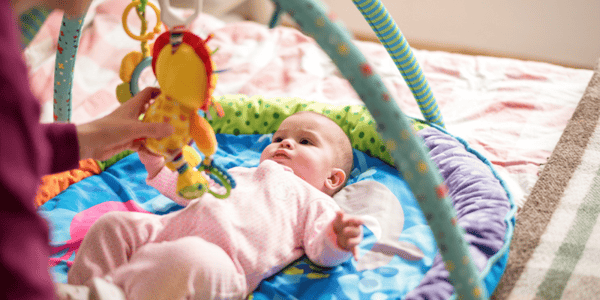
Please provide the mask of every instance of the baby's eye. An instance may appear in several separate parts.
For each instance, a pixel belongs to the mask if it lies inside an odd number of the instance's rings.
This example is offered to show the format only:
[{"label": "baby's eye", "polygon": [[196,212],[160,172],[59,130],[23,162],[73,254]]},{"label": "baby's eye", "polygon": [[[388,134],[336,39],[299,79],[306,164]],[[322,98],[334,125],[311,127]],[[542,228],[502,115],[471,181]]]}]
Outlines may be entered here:
[{"label": "baby's eye", "polygon": [[276,137],[272,139],[273,144],[274,143],[277,143],[282,141],[282,138],[280,137]]},{"label": "baby's eye", "polygon": [[312,143],[307,139],[301,139],[300,142],[300,144],[309,145]]}]

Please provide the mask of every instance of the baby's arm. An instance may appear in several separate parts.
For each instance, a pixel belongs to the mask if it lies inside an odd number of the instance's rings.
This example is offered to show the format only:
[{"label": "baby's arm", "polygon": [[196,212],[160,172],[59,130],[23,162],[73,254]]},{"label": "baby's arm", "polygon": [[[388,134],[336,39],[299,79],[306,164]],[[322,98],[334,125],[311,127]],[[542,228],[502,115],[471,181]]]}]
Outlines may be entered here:
[{"label": "baby's arm", "polygon": [[306,218],[304,241],[304,246],[306,254],[312,262],[322,266],[329,267],[339,265],[351,257],[356,252],[354,246],[358,244],[362,239],[362,229],[358,223],[362,224],[361,220],[357,218],[351,217],[340,212],[342,218],[338,220],[337,212],[340,209],[334,204],[330,204],[325,201],[313,201],[309,207]]},{"label": "baby's arm", "polygon": [[151,153],[149,150],[142,146],[138,153],[140,160],[145,167],[148,173],[147,181],[156,177],[165,166],[165,162],[164,157]]},{"label": "baby's arm", "polygon": [[337,239],[337,246],[344,250],[352,252],[355,259],[358,259],[358,246],[362,239],[362,229],[363,221],[358,217],[346,214],[342,211],[338,211],[335,218],[332,222],[332,226],[333,230],[336,235]]},{"label": "baby's arm", "polygon": [[146,181],[147,184],[157,189],[162,194],[180,205],[185,206],[191,201],[178,195],[176,188],[178,174],[176,171],[172,171],[165,166],[164,157],[150,153],[148,149],[142,148],[138,153],[140,160],[144,165],[148,173]]}]

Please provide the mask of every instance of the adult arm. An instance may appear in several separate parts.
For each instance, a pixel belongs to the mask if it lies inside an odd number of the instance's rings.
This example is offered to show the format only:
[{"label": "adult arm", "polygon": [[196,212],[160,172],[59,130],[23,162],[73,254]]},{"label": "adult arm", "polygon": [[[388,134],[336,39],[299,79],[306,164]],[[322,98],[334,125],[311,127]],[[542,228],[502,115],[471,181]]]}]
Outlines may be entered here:
[{"label": "adult arm", "polygon": [[[30,91],[27,69],[22,57],[15,17],[12,13],[11,1],[0,0],[0,78],[0,198],[3,202],[0,206],[0,276],[3,280],[0,290],[0,295],[4,295],[5,299],[55,299],[54,285],[48,269],[48,261],[50,253],[48,224],[38,214],[34,205],[34,198],[42,176],[48,174],[76,168],[80,158],[95,158],[96,153],[108,155],[122,147],[130,147],[129,141],[114,140],[110,147],[100,152],[93,150],[105,139],[93,139],[106,136],[106,132],[114,129],[110,123],[110,118],[96,122],[90,126],[79,128],[72,124],[40,124],[40,104]],[[127,106],[111,116],[117,118],[129,116],[125,110],[132,107]],[[151,135],[160,136],[167,130],[151,130]]]},{"label": "adult arm", "polygon": [[125,150],[131,150],[138,151],[143,143],[141,140],[145,138],[152,138],[159,139],[171,135],[174,131],[169,123],[151,123],[143,122],[139,120],[140,115],[145,112],[147,108],[155,97],[159,95],[160,89],[149,87],[143,90],[105,117],[83,124],[77,126],[77,137],[80,145],[79,148],[81,158],[91,158],[101,160],[107,159]]},{"label": "adult arm", "polygon": [[[26,67],[21,56],[17,34],[15,19],[12,15],[9,1],[0,1],[0,62],[0,198],[3,202],[0,206],[0,277],[4,279],[0,289],[0,295],[4,295],[5,299],[55,299],[53,282],[48,269],[48,259],[50,254],[48,225],[37,213],[33,201],[41,176],[50,172],[59,171],[78,166],[78,146],[75,125],[64,124],[44,125],[39,123],[40,113],[40,105],[30,92]],[[54,147],[52,143],[60,143],[60,147]]]}]

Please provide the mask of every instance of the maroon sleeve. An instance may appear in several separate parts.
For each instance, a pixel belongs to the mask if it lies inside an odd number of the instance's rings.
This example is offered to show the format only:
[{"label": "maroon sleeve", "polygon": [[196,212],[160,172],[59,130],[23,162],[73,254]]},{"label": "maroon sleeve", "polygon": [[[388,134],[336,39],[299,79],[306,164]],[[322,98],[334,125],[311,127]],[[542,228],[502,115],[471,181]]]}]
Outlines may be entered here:
[{"label": "maroon sleeve", "polygon": [[77,137],[75,124],[67,124],[53,123],[51,124],[41,124],[40,129],[43,133],[44,138],[49,141],[47,151],[51,154],[51,158],[48,173],[54,173],[77,168],[79,160],[79,146]]},{"label": "maroon sleeve", "polygon": [[17,37],[16,20],[12,14],[9,0],[0,0],[0,200],[0,277],[4,283],[0,285],[0,295],[4,295],[6,299],[55,299],[54,288],[48,268],[48,260],[50,252],[48,226],[43,218],[39,216],[34,206],[34,198],[42,175],[77,167],[79,153],[75,126],[71,124],[40,125],[40,104],[33,96],[29,88],[27,70],[21,54]]}]

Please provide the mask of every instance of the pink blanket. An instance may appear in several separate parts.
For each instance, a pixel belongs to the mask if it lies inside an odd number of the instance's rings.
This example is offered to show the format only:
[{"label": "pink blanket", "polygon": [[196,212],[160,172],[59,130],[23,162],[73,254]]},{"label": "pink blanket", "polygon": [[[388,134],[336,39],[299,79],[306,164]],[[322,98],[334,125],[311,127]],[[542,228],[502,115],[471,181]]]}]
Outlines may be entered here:
[{"label": "pink blanket", "polygon": [[[450,133],[466,140],[474,148],[490,160],[508,185],[518,206],[521,207],[537,178],[540,165],[545,163],[582,95],[592,74],[591,70],[572,69],[543,63],[419,50],[413,49],[434,92]],[[300,97],[307,100],[335,104],[361,104],[361,100],[326,55],[312,39],[291,28],[281,27],[270,29],[262,25],[250,22],[228,24],[204,13],[192,25],[192,31],[205,38],[211,32],[215,37],[208,43],[213,49],[220,48],[214,57],[218,69],[227,69],[220,75],[214,95],[235,94]],[[139,43],[128,37],[121,26],[121,15],[129,0],[107,0],[92,8],[88,14],[77,57],[73,87],[73,123],[80,123],[100,117],[115,109],[119,104],[115,96],[116,86],[121,83],[119,72],[120,60],[130,51],[139,49]],[[33,92],[42,101],[44,122],[50,122],[52,114],[54,59],[62,14],[54,11],[49,17],[38,35],[26,50],[25,54],[30,68],[30,79]],[[401,108],[409,116],[422,118],[417,105],[408,88],[383,46],[376,43],[356,41],[357,45],[379,74]],[[129,18],[133,33],[140,29],[134,13]],[[149,13],[153,25],[153,13]]]}]

